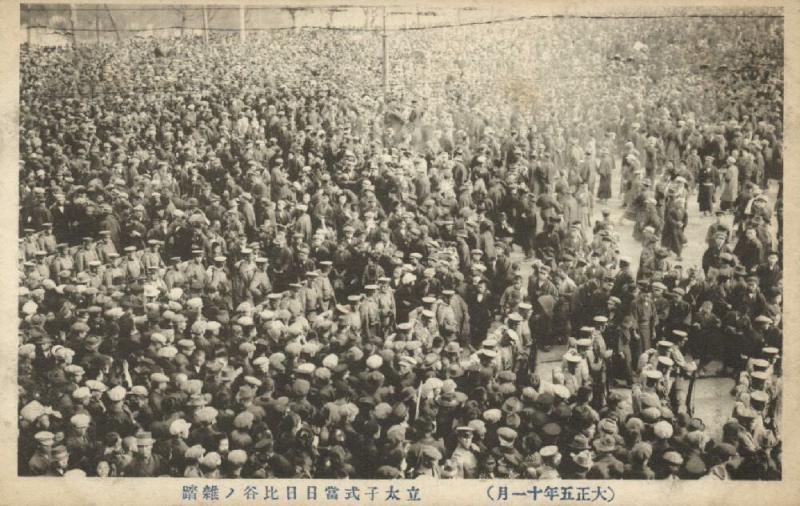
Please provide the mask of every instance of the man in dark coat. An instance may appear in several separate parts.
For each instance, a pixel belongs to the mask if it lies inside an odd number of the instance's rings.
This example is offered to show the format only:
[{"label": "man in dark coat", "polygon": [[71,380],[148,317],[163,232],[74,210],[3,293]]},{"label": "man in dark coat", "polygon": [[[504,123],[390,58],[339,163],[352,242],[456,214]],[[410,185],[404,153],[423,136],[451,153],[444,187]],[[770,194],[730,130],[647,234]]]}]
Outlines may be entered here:
[{"label": "man in dark coat", "polygon": [[665,213],[664,220],[664,226],[662,234],[662,246],[669,249],[677,255],[679,261],[682,259],[681,255],[685,244],[687,240],[685,236],[684,231],[688,222],[688,216],[685,209],[683,199],[675,199],[669,206]]},{"label": "man in dark coat", "polygon": [[152,452],[153,445],[154,441],[149,432],[141,432],[136,435],[137,448],[137,452],[127,468],[123,471],[125,476],[138,477],[157,477],[168,470],[164,466],[160,457]]},{"label": "man in dark coat", "polygon": [[757,239],[756,228],[748,228],[743,239],[738,242],[734,250],[734,254],[738,257],[741,264],[750,272],[764,261],[764,253],[762,243]]}]

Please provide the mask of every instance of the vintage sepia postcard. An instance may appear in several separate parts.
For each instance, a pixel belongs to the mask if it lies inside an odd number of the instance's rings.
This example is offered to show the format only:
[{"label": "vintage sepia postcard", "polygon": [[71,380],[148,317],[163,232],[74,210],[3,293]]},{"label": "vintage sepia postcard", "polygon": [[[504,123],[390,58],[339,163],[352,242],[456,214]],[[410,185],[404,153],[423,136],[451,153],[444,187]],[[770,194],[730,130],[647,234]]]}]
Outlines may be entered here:
[{"label": "vintage sepia postcard", "polygon": [[797,133],[798,4],[770,2],[419,2],[378,2],[4,3],[2,158],[9,171],[2,183],[3,341],[1,504],[631,504],[799,504],[795,467],[797,400],[797,206],[791,156]]}]

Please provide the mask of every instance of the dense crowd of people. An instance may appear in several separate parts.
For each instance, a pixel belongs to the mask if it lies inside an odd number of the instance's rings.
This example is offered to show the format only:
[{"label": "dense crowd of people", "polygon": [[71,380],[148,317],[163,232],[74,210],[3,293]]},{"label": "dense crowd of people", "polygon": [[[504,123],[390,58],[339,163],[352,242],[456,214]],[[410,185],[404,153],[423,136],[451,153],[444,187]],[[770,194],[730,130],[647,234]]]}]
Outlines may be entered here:
[{"label": "dense crowd of people", "polygon": [[[314,30],[250,34],[246,43],[221,35],[204,44],[195,39],[130,39],[111,44],[61,49],[21,48],[19,207],[19,474],[46,475],[296,478],[781,479],[780,413],[782,330],[782,26],[776,19],[554,19],[391,33],[391,80],[384,100],[376,34]],[[712,427],[694,414],[694,381],[712,373],[734,378],[732,412],[722,426]],[[702,258],[684,258],[687,223],[699,214],[715,216]],[[621,206],[642,252],[625,249],[611,206]],[[543,375],[539,354],[566,349],[556,369]]]}]

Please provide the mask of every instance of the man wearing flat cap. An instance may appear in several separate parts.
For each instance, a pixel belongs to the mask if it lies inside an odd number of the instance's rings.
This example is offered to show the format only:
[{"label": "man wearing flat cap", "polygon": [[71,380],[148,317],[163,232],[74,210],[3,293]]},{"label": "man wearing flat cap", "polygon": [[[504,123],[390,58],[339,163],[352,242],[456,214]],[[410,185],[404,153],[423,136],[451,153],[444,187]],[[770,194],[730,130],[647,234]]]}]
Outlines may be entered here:
[{"label": "man wearing flat cap", "polygon": [[87,414],[78,413],[72,416],[70,420],[70,425],[69,436],[66,437],[65,445],[70,454],[70,464],[74,467],[81,468],[85,470],[89,470],[91,463],[91,458],[95,449],[95,442],[90,439],[88,433],[91,417]]},{"label": "man wearing flat cap", "polygon": [[127,393],[126,389],[120,386],[116,386],[107,392],[107,396],[111,402],[99,423],[104,432],[115,432],[124,437],[131,436],[136,433],[137,426],[130,410],[124,403]]},{"label": "man wearing flat cap", "polygon": [[434,448],[438,451],[440,456],[438,460],[442,458],[441,455],[445,455],[445,446],[441,439],[434,438],[435,428],[434,422],[428,418],[424,417],[420,417],[414,423],[413,432],[417,436],[409,438],[412,442],[408,449],[407,456],[409,465],[413,466],[415,462],[422,462],[422,454],[426,447]]},{"label": "man wearing flat cap", "polygon": [[47,473],[54,459],[52,453],[54,442],[54,434],[49,431],[38,431],[33,436],[36,443],[36,447],[33,453],[27,463],[27,475],[31,475],[35,476]]},{"label": "man wearing flat cap", "polygon": [[262,257],[255,258],[256,269],[247,272],[243,275],[251,277],[244,279],[247,284],[249,293],[253,301],[257,304],[261,303],[268,294],[272,292],[273,286],[268,274],[269,264],[268,258]]},{"label": "man wearing flat cap", "polygon": [[59,445],[52,449],[52,460],[49,469],[45,476],[50,476],[63,477],[70,465],[70,454],[67,448],[63,445]]},{"label": "man wearing flat cap", "polygon": [[497,445],[491,451],[491,453],[499,464],[503,464],[507,466],[509,470],[517,473],[520,466],[523,460],[522,456],[515,447],[515,443],[518,435],[517,431],[509,427],[501,427],[497,429]]}]

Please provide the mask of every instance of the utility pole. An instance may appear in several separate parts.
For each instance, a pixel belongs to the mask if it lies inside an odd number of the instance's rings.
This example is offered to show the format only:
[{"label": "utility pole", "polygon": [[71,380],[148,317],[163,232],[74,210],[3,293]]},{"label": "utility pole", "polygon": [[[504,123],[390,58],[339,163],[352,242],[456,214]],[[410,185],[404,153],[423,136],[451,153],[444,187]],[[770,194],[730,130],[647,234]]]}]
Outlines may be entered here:
[{"label": "utility pole", "polygon": [[387,16],[386,7],[384,6],[382,7],[383,13],[383,23],[382,40],[383,62],[383,86],[384,104],[386,104],[387,93],[388,89],[388,62],[387,39],[386,22]]},{"label": "utility pole", "polygon": [[206,5],[203,5],[202,9],[203,17],[203,32],[204,42],[207,46],[209,37],[208,32],[208,16],[207,9]]},{"label": "utility pole", "polygon": [[383,23],[382,40],[383,74],[383,93],[382,120],[382,133],[381,137],[382,145],[385,146],[386,138],[386,119],[388,111],[387,97],[388,89],[388,60],[387,43],[386,20],[387,17],[386,6],[382,6]]},{"label": "utility pole", "polygon": [[115,34],[117,41],[121,41],[121,37],[119,31],[119,30],[116,24],[111,11],[107,4],[104,4],[105,9],[108,15],[110,21],[115,32]]},{"label": "utility pole", "polygon": [[244,4],[240,4],[240,42],[244,44],[246,40],[245,19],[245,8]]},{"label": "utility pole", "polygon": [[[29,16],[25,25],[26,33],[27,36],[26,41],[29,47],[33,45],[33,38],[32,40],[33,31],[31,27],[32,18]],[[25,12],[29,11],[28,7],[24,5],[20,5],[21,15]]]},{"label": "utility pole", "polygon": [[77,19],[77,12],[74,4],[70,4],[70,15],[71,31],[73,47],[77,47],[76,33]]},{"label": "utility pole", "polygon": [[95,26],[96,40],[96,44],[99,45],[100,41],[99,15],[98,12],[95,8]]}]

